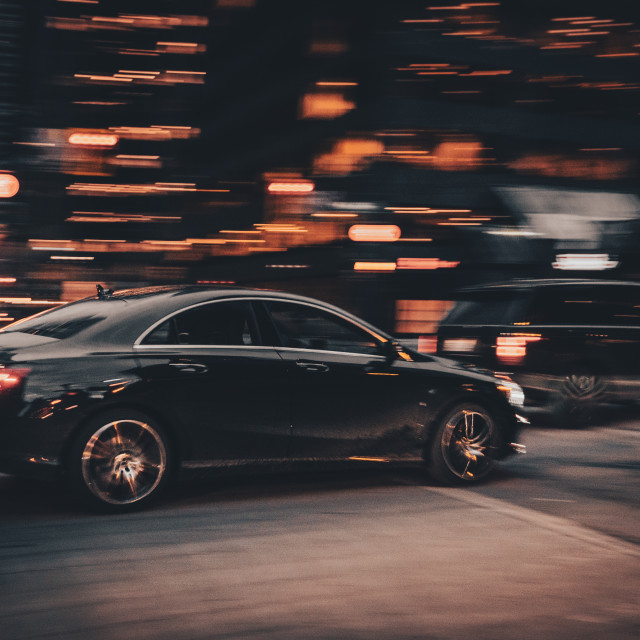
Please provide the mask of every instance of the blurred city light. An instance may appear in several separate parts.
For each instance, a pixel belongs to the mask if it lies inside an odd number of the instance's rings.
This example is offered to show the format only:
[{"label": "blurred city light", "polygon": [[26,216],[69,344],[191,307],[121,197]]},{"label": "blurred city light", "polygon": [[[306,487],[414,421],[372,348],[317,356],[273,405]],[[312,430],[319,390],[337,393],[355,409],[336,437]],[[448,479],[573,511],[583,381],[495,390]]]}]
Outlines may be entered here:
[{"label": "blurred city light", "polygon": [[118,136],[113,134],[87,133],[76,132],[71,134],[69,137],[69,144],[76,145],[102,147],[114,147],[118,142]]},{"label": "blurred city light", "polygon": [[314,184],[310,182],[304,182],[273,182],[268,185],[267,190],[271,193],[311,193],[314,189]]},{"label": "blurred city light", "polygon": [[[589,272],[596,277],[640,278],[640,260],[635,249],[640,231],[640,199],[636,179],[640,162],[640,87],[637,70],[640,51],[640,11],[630,3],[607,6],[588,0],[576,12],[574,3],[457,2],[426,5],[403,0],[370,10],[364,3],[298,3],[293,0],[245,0],[184,0],[179,12],[137,0],[106,5],[93,0],[58,2],[45,0],[39,20],[19,2],[0,56],[8,71],[7,116],[0,124],[0,149],[7,161],[0,168],[0,246],[3,274],[18,297],[55,301],[68,300],[94,280],[116,287],[184,282],[226,282],[289,289],[335,300],[399,335],[429,336],[455,290],[475,281]],[[11,318],[27,312],[12,305]]]},{"label": "blurred city light", "polygon": [[349,228],[348,237],[355,242],[396,242],[401,236],[401,229],[396,225],[354,225]]},{"label": "blurred city light", "polygon": [[20,188],[20,184],[18,180],[14,175],[6,173],[0,173],[0,198],[10,198],[16,195]]},{"label": "blurred city light", "polygon": [[562,254],[556,256],[556,260],[554,261],[552,266],[556,269],[563,270],[586,271],[600,271],[615,268],[620,263],[616,260],[612,260],[608,254]]}]

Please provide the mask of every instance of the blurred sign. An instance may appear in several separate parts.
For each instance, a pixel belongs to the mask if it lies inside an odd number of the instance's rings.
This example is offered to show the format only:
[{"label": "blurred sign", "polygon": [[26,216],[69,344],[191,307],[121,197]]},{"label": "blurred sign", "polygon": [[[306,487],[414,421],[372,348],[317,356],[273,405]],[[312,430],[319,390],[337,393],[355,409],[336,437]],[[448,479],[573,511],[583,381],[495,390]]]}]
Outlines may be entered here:
[{"label": "blurred sign", "polygon": [[561,254],[556,256],[556,260],[552,264],[553,268],[561,270],[598,271],[603,270],[612,269],[618,266],[619,262],[610,258],[609,254]]},{"label": "blurred sign", "polygon": [[631,194],[538,187],[499,187],[496,191],[515,216],[522,223],[549,238],[557,240],[588,241],[599,241],[604,233],[604,227],[607,223],[637,220],[640,216],[640,200],[636,195]]}]

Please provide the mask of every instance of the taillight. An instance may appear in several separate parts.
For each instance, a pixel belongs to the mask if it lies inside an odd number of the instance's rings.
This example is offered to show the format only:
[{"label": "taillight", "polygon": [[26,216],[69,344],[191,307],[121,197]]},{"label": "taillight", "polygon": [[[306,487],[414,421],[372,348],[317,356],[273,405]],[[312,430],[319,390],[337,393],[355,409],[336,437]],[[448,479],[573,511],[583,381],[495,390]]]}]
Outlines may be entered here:
[{"label": "taillight", "polygon": [[526,356],[528,343],[541,340],[540,334],[505,334],[497,337],[496,344],[496,355],[497,359],[506,364],[517,364],[522,362]]},{"label": "taillight", "polygon": [[14,368],[0,367],[0,393],[19,387],[26,378],[30,372],[30,369],[26,368]]},{"label": "taillight", "polygon": [[420,335],[418,341],[418,352],[423,353],[437,353],[437,335]]},{"label": "taillight", "polygon": [[476,350],[477,343],[477,339],[471,338],[450,338],[443,341],[442,346],[443,351],[457,353],[470,353]]}]

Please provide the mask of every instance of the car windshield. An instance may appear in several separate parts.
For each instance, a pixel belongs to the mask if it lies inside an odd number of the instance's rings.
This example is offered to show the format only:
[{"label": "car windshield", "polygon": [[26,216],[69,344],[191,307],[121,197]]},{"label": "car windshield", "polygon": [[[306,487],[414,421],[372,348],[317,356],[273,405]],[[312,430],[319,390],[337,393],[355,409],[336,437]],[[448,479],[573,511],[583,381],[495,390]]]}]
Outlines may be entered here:
[{"label": "car windshield", "polygon": [[102,320],[104,316],[98,313],[98,309],[91,303],[65,305],[25,318],[3,328],[0,332],[18,332],[59,339],[64,339],[75,335],[84,329]]}]

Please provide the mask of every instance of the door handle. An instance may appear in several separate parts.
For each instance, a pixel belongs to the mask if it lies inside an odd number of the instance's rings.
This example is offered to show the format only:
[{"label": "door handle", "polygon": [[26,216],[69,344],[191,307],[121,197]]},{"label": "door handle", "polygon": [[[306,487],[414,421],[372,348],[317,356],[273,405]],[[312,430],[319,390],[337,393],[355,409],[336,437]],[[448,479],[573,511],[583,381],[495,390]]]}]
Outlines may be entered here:
[{"label": "door handle", "polygon": [[329,366],[323,363],[319,362],[310,361],[302,360],[296,360],[296,366],[311,372],[329,372]]},{"label": "door handle", "polygon": [[205,364],[193,362],[170,362],[169,365],[177,370],[182,373],[204,373],[208,372],[208,368]]}]

